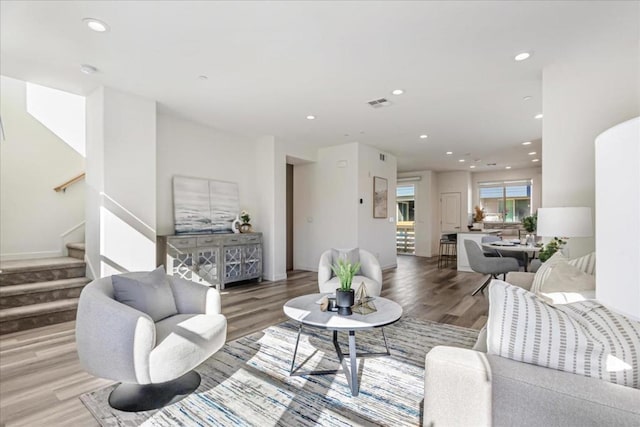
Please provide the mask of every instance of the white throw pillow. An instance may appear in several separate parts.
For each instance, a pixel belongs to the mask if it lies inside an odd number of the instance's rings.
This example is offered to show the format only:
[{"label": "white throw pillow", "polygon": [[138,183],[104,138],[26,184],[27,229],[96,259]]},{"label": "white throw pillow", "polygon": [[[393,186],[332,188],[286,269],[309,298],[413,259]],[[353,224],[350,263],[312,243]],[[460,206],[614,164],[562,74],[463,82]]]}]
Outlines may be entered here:
[{"label": "white throw pillow", "polygon": [[551,269],[545,280],[541,285],[539,289],[539,293],[568,292],[577,292],[591,290],[595,290],[595,276],[584,272],[567,262],[557,262]]},{"label": "white throw pillow", "polygon": [[640,366],[640,323],[628,319],[609,310],[596,301],[586,301],[560,306],[548,305],[534,294],[523,289],[495,279],[489,287],[490,306],[487,327],[487,353],[523,362],[595,378],[635,388],[640,388],[639,370]]},{"label": "white throw pillow", "polygon": [[[538,294],[545,292],[574,291],[571,287],[564,288],[556,283],[558,287],[554,287],[553,290],[546,288],[545,283],[555,266],[562,263],[568,264],[589,275],[595,275],[595,252],[586,255],[578,258],[569,260],[561,252],[557,252],[545,262],[541,264],[540,268],[536,272],[531,287],[531,292]],[[591,289],[595,289],[595,280],[594,285]]]}]

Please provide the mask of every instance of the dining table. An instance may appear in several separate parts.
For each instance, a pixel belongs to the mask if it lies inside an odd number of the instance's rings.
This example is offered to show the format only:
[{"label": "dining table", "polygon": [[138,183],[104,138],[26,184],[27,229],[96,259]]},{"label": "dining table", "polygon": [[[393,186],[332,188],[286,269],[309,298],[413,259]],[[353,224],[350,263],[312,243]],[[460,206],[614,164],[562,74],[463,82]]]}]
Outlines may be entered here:
[{"label": "dining table", "polygon": [[513,240],[498,240],[498,241],[482,243],[483,248],[495,250],[500,254],[503,252],[517,252],[523,254],[524,270],[526,272],[528,268],[530,254],[532,254],[532,258],[535,258],[535,255],[542,250],[543,246],[538,246],[530,244],[522,244],[515,239]]}]

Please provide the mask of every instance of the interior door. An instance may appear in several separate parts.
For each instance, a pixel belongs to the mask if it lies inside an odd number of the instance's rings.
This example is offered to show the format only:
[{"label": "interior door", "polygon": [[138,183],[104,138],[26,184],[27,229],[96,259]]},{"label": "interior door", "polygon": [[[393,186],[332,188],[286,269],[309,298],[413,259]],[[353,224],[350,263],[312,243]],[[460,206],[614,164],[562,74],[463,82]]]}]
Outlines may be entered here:
[{"label": "interior door", "polygon": [[455,232],[460,231],[460,217],[461,193],[441,193],[440,197],[441,211],[441,232]]}]

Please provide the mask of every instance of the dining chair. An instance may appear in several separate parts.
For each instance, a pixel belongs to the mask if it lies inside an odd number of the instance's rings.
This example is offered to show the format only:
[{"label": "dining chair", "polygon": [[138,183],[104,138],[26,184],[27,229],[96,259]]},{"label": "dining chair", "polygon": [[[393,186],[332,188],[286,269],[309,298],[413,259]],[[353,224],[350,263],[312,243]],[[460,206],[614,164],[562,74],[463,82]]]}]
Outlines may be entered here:
[{"label": "dining chair", "polygon": [[471,294],[475,296],[478,292],[482,292],[493,278],[497,279],[499,274],[503,274],[503,280],[506,279],[506,273],[513,271],[520,271],[520,266],[515,258],[507,257],[489,257],[485,256],[480,246],[476,241],[470,240],[464,240],[464,244],[471,269],[476,272],[490,275],[486,281]]}]

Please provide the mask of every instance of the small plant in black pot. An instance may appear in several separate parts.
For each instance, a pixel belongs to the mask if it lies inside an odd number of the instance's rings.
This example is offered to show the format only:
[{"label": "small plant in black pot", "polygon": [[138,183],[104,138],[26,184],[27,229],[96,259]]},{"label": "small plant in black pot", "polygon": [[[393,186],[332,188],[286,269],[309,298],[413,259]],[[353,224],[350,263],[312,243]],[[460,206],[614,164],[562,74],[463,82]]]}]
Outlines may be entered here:
[{"label": "small plant in black pot", "polygon": [[333,271],[340,281],[340,288],[336,288],[336,305],[338,308],[338,314],[343,315],[351,315],[352,311],[351,307],[354,303],[354,291],[351,286],[353,278],[360,267],[360,263],[352,264],[349,262],[342,259],[339,259],[336,264],[331,267]]}]

